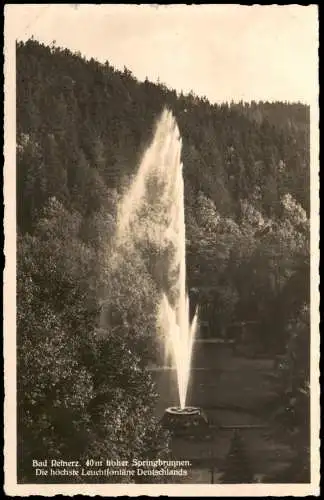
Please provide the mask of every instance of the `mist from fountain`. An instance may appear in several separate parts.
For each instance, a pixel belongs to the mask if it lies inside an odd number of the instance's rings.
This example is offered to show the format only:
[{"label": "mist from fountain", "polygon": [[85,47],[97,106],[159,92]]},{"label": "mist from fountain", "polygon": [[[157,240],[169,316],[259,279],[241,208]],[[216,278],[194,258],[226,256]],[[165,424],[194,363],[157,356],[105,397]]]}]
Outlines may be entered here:
[{"label": "mist from fountain", "polygon": [[197,309],[191,324],[189,314],[189,300],[186,288],[186,246],[184,200],[184,184],[181,159],[182,142],[176,120],[170,111],[165,109],[158,120],[153,138],[142,158],[137,174],[119,206],[116,237],[117,247],[126,247],[139,248],[144,254],[161,291],[161,299],[157,316],[157,325],[166,343],[166,350],[171,353],[177,376],[180,409],[185,408],[194,338],[197,327],[198,315]]}]

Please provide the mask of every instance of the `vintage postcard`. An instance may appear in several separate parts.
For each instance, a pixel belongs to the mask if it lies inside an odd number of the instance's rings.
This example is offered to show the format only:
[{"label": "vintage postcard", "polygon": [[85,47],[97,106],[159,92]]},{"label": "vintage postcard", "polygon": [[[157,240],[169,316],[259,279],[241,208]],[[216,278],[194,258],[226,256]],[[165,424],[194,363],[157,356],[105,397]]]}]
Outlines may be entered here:
[{"label": "vintage postcard", "polygon": [[316,5],[300,6],[69,4],[6,4],[5,9],[4,199],[5,203],[4,338],[5,389],[4,412],[5,492],[11,496],[97,495],[102,496],[290,496],[319,495],[319,131],[318,108],[318,14]]}]

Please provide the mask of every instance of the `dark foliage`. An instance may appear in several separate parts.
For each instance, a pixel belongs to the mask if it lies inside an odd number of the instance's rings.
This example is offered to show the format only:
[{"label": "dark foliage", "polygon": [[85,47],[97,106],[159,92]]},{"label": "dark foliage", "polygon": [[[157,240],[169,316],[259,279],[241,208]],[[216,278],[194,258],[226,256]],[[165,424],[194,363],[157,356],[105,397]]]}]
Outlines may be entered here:
[{"label": "dark foliage", "polygon": [[243,439],[239,431],[235,429],[231,443],[230,449],[224,465],[224,473],[222,477],[222,483],[233,484],[245,484],[253,482],[253,471],[249,461],[249,458],[247,454]]}]

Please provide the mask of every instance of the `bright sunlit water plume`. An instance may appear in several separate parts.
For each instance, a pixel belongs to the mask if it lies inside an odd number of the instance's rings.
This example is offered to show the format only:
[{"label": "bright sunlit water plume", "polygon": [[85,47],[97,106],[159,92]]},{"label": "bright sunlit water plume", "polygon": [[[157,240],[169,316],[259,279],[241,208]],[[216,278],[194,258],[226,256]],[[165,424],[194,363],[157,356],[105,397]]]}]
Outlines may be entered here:
[{"label": "bright sunlit water plume", "polygon": [[165,109],[162,113],[156,125],[154,136],[151,143],[144,154],[137,173],[128,191],[119,206],[116,241],[119,248],[131,248],[135,251],[141,251],[146,259],[161,292],[161,298],[157,319],[158,329],[163,335],[166,351],[170,352],[176,369],[180,408],[185,408],[194,338],[197,327],[198,315],[197,309],[191,324],[189,313],[189,300],[186,287],[186,248],[184,204],[184,184],[181,159],[182,143],[177,123],[172,113]]}]

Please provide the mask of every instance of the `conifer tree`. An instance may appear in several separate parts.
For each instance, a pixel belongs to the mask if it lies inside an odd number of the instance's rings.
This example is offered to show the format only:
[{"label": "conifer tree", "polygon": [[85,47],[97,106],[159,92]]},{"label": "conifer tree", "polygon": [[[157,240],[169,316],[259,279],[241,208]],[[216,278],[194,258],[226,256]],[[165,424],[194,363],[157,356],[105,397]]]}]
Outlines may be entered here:
[{"label": "conifer tree", "polygon": [[225,463],[223,467],[224,473],[222,477],[222,483],[240,484],[244,484],[253,482],[253,474],[243,439],[239,431],[235,429],[232,438],[229,452],[225,460]]}]

